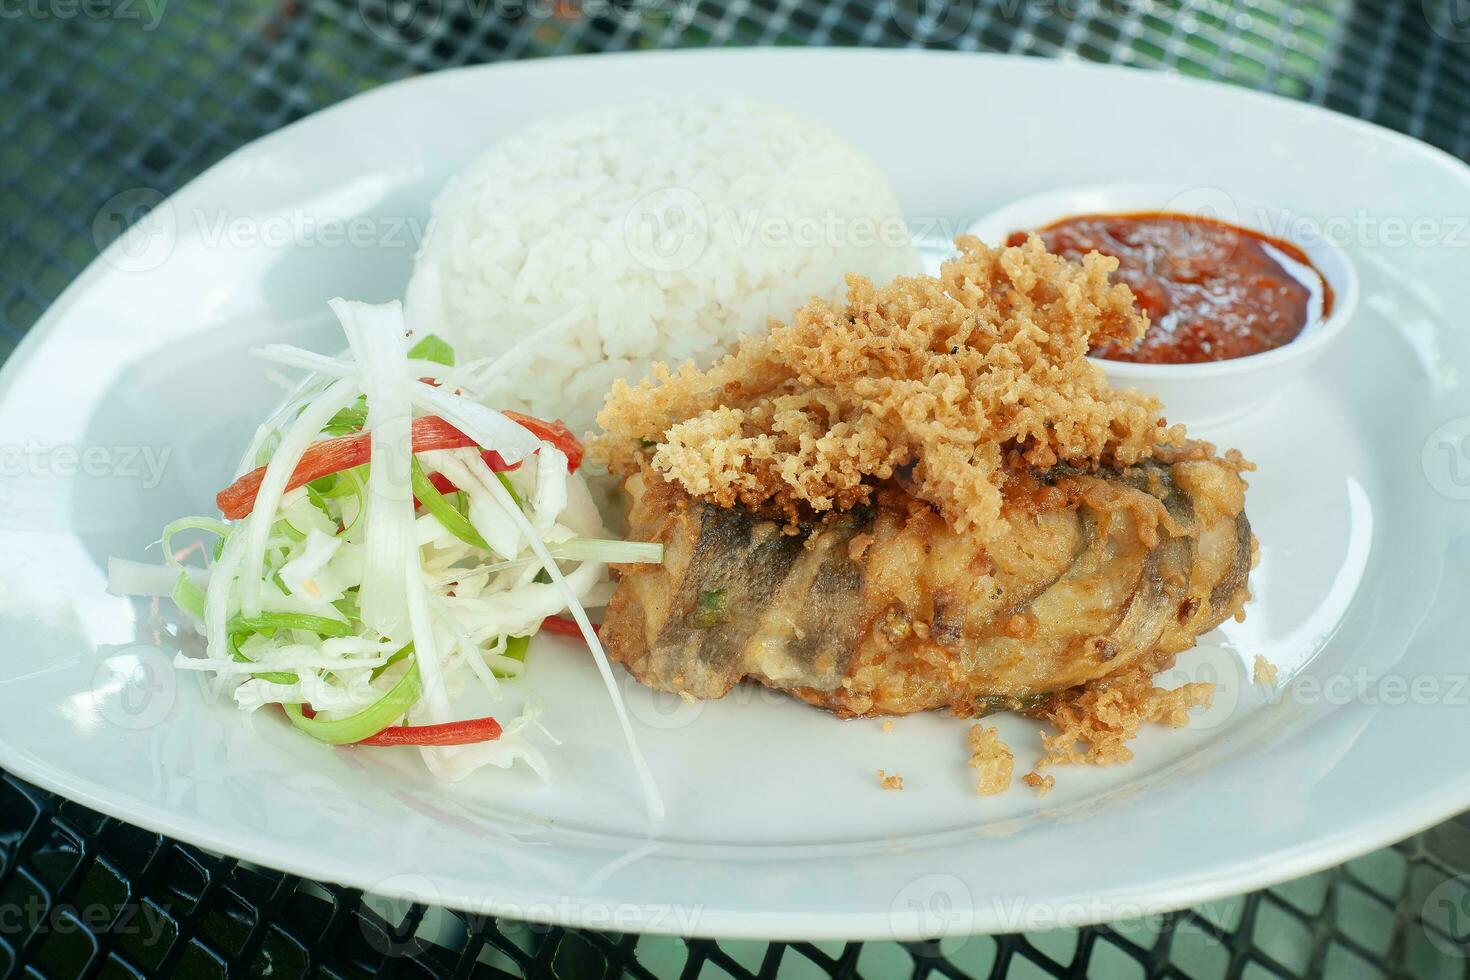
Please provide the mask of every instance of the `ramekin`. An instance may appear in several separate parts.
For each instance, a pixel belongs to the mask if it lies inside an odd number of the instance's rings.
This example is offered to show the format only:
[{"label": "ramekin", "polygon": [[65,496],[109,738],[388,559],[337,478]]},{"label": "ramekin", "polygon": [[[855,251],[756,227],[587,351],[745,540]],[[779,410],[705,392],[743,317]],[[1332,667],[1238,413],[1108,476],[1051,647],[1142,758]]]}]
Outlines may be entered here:
[{"label": "ramekin", "polygon": [[967,231],[990,245],[1002,244],[1013,232],[1039,229],[1065,218],[1086,214],[1169,212],[1212,218],[1290,242],[1301,249],[1332,289],[1333,301],[1328,315],[1309,325],[1291,342],[1269,351],[1222,361],[1188,364],[1146,364],[1091,358],[1117,387],[1136,387],[1161,399],[1167,419],[1193,425],[1213,425],[1237,419],[1264,405],[1272,395],[1300,378],[1343,332],[1359,303],[1359,278],[1348,253],[1319,234],[1300,241],[1288,234],[1295,214],[1281,207],[1263,204],[1218,188],[1163,184],[1103,184],[1074,186],[1032,195],[1005,205],[973,223]]}]

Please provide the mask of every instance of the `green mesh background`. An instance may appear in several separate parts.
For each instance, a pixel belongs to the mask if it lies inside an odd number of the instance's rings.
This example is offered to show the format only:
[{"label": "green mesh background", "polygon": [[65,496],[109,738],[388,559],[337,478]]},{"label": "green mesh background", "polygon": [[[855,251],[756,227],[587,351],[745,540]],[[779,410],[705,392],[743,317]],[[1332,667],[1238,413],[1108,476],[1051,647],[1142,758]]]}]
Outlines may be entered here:
[{"label": "green mesh background", "polygon": [[[441,0],[297,0],[206,3],[189,0],[27,0],[0,4],[0,356],[7,351],[118,228],[106,202],[132,188],[172,191],[232,149],[348,95],[408,75],[466,63],[602,51],[737,44],[929,46],[1124,63],[1222,80],[1320,104],[1410,133],[1470,158],[1470,4],[1463,0],[1318,0],[1300,5],[1268,0],[831,0],[529,0],[525,3]],[[360,893],[242,865],[119,823],[0,774],[0,976],[517,977],[749,978],[900,977],[1468,977],[1470,965],[1470,821],[1451,823],[1328,872],[1182,913],[1088,929],[904,944],[713,942],[575,932],[364,899]]]}]

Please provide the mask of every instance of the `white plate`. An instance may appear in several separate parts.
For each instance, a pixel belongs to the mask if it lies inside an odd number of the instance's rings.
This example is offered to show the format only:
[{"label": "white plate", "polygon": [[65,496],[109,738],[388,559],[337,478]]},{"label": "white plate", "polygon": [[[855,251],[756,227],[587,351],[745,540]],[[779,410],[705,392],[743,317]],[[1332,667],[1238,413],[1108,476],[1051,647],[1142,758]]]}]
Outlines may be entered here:
[{"label": "white plate", "polygon": [[[0,374],[0,620],[1,764],[25,778],[144,827],[295,873],[483,912],[594,927],[770,938],[911,936],[1038,927],[1160,911],[1308,872],[1411,833],[1470,804],[1464,597],[1470,590],[1465,498],[1470,497],[1470,385],[1463,215],[1470,212],[1470,180],[1461,164],[1408,139],[1300,104],[1134,71],[977,56],[800,50],[550,60],[442,73],[379,89],[256,142],[212,169],[89,269],[48,312]],[[849,135],[888,168],[920,233],[956,228],[1011,198],[1082,180],[1196,182],[1290,205],[1315,221],[1346,217],[1363,283],[1363,305],[1341,342],[1268,410],[1208,435],[1257,461],[1248,508],[1263,546],[1249,618],[1182,659],[1178,675],[1220,680],[1218,704],[1184,732],[1146,731],[1129,766],[1058,772],[1057,790],[1042,800],[1021,786],[990,800],[973,794],[961,721],[939,716],[900,719],[892,734],[746,689],[721,702],[686,707],[625,684],[671,814],[663,827],[646,827],[608,705],[585,655],[570,641],[537,641],[531,676],[552,699],[547,724],[565,740],[551,787],[516,771],[438,787],[401,754],[320,748],[265,712],[248,718],[170,670],[144,605],[103,593],[105,556],[139,555],[169,517],[207,510],[240,444],[278,393],[244,351],[268,337],[327,344],[323,302],[335,293],[379,301],[399,294],[432,192],[495,137],[537,118],[612,101],[735,92],[800,108]],[[1274,699],[1245,682],[1245,664],[1260,652],[1297,678],[1294,692]],[[1023,773],[1035,756],[1035,726],[1001,718]],[[877,767],[904,774],[904,792],[879,792]],[[155,482],[142,451],[170,454]]]}]

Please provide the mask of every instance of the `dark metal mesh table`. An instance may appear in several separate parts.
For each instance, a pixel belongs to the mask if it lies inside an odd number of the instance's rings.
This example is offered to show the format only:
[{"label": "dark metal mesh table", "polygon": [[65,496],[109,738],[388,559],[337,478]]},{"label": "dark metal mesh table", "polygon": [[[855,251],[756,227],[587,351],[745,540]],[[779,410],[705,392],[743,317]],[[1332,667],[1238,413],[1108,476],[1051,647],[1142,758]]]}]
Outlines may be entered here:
[{"label": "dark metal mesh table", "polygon": [[[262,0],[214,5],[184,0],[0,0],[0,322],[7,350],[131,215],[126,208],[171,191],[234,148],[349,94],[407,75],[465,63],[598,51],[730,44],[936,46],[1117,62],[1215,78],[1317,103],[1402,130],[1470,158],[1470,5],[1461,0],[982,0],[426,0]],[[380,902],[354,891],[248,867],[119,823],[0,774],[0,972],[46,976],[230,976],[887,977],[911,976],[1271,977],[1470,977],[1470,822],[1451,823],[1331,871],[1198,909],[1090,929],[950,939],[938,944],[706,942],[575,932]]]}]

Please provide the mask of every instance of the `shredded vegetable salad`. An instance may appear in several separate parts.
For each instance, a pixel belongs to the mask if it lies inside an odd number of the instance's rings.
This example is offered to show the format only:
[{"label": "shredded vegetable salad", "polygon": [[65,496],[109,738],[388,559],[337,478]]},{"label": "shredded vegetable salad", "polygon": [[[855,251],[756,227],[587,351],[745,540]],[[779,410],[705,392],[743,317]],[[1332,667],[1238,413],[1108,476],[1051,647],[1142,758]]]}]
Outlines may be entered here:
[{"label": "shredded vegetable salad", "polygon": [[[331,304],[349,343],[349,353],[337,359],[280,344],[256,352],[266,359],[310,372],[275,415],[258,429],[232,483],[215,498],[223,519],[189,516],[162,530],[163,566],[113,559],[109,584],[116,594],[169,595],[205,636],[204,656],[177,655],[177,669],[209,672],[241,709],[278,708],[297,730],[325,744],[418,747],[426,765],[441,778],[457,779],[485,765],[507,767],[521,759],[545,777],[548,760],[528,736],[540,726],[531,707],[509,720],[456,717],[450,692],[475,683],[496,701],[524,672],[529,639],[540,630],[584,638],[608,691],[651,817],[662,817],[662,802],[633,735],[613,674],[585,609],[607,601],[607,563],[660,562],[661,545],[609,539],[581,476],[582,446],[563,424],[489,409],[472,395],[476,381],[492,376],[517,354],[456,366],[453,349],[433,334],[410,345],[399,304],[372,305],[336,299]],[[172,540],[183,532],[203,532],[217,539],[208,567],[182,564]]]}]

